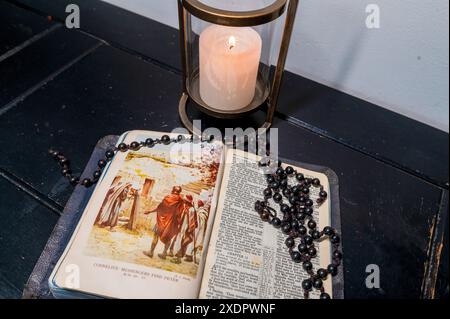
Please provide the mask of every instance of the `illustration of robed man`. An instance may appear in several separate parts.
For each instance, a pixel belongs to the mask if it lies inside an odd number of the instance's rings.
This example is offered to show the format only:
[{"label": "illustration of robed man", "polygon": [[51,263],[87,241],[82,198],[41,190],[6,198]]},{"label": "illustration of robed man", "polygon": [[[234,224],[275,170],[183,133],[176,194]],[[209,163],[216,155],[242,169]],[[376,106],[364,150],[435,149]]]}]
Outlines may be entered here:
[{"label": "illustration of robed man", "polygon": [[136,230],[140,207],[141,197],[138,189],[133,189],[133,187],[130,191],[130,199],[132,203],[129,221],[127,227],[128,229],[133,231]]},{"label": "illustration of robed man", "polygon": [[95,223],[101,227],[110,227],[111,230],[117,225],[122,205],[127,198],[128,193],[131,187],[131,183],[119,183],[111,186],[107,193],[101,209],[96,219]]},{"label": "illustration of robed man", "polygon": [[157,244],[159,240],[164,244],[164,248],[163,253],[157,255],[162,259],[166,259],[168,249],[174,236],[176,236],[179,231],[179,224],[184,208],[184,200],[180,194],[182,190],[181,187],[175,186],[172,190],[171,194],[167,195],[156,208],[144,214],[157,213],[157,222],[154,228],[155,235],[152,242],[150,252],[144,252],[145,255],[152,258]]},{"label": "illustration of robed man", "polygon": [[205,204],[202,200],[198,200],[196,212],[197,218],[197,227],[195,230],[195,234],[193,234],[195,240],[190,243],[188,250],[189,254],[186,257],[186,261],[193,261],[198,264],[197,254],[200,258],[203,250],[204,241],[207,233],[207,227],[209,215],[209,210],[205,208]]},{"label": "illustration of robed man", "polygon": [[[181,258],[185,257],[188,258],[186,261],[192,261],[192,256],[186,256],[186,251],[191,242],[195,241],[194,232],[198,225],[197,222],[197,216],[196,211],[193,204],[193,199],[192,195],[186,195],[184,202],[184,206],[181,220],[179,220],[178,225],[179,225],[177,234],[172,241],[170,247],[169,256],[177,257],[171,261],[177,263],[181,263]],[[177,253],[173,256],[173,250],[176,244],[179,246]]]}]

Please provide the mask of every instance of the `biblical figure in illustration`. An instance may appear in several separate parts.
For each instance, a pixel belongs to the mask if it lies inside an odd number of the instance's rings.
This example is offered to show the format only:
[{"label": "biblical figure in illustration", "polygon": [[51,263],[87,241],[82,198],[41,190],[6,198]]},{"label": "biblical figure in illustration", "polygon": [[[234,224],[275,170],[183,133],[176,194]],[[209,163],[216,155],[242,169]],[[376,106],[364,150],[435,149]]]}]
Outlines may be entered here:
[{"label": "biblical figure in illustration", "polygon": [[183,213],[185,206],[185,201],[181,195],[182,190],[180,186],[175,186],[172,190],[171,194],[167,195],[155,209],[145,213],[146,214],[157,213],[157,221],[154,230],[154,237],[152,242],[150,251],[143,253],[152,259],[157,244],[160,240],[164,245],[163,253],[157,255],[162,259],[166,259],[168,249],[169,249],[172,239],[178,234],[181,221],[183,217]]},{"label": "biblical figure in illustration", "polygon": [[117,225],[122,206],[125,201],[128,197],[131,187],[130,183],[119,183],[112,184],[106,196],[102,206],[96,219],[95,224],[101,227],[109,227],[110,230],[113,230]]}]

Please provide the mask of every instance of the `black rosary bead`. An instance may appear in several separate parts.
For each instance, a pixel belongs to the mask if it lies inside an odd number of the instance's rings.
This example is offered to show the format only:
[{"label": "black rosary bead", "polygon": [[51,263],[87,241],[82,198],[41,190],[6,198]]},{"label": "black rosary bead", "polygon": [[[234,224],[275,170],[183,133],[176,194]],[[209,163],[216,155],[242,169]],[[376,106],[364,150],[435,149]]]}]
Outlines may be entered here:
[{"label": "black rosary bead", "polygon": [[300,243],[297,248],[298,248],[298,251],[303,254],[304,252],[305,254],[308,250],[308,249],[306,245],[307,244],[301,243]]},{"label": "black rosary bead", "polygon": [[264,207],[264,202],[258,201],[256,201],[254,205],[254,207],[255,211],[256,211],[260,214],[261,214]]},{"label": "black rosary bead", "polygon": [[315,204],[314,203],[311,199],[307,199],[305,202],[305,206],[307,207],[311,207]]},{"label": "black rosary bead", "polygon": [[298,233],[301,235],[306,235],[307,231],[306,227],[302,226],[300,226],[298,230]]},{"label": "black rosary bead", "polygon": [[139,150],[140,146],[141,145],[137,142],[135,141],[130,144],[130,149],[134,151],[135,151]]},{"label": "black rosary bead", "polygon": [[292,230],[296,231],[298,230],[300,226],[297,220],[293,220],[292,222],[291,220],[291,226]]},{"label": "black rosary bead", "polygon": [[311,234],[312,238],[315,240],[320,239],[321,235],[321,234],[318,230],[314,230]]},{"label": "black rosary bead", "polygon": [[320,278],[325,279],[328,275],[328,273],[326,269],[322,268],[320,268],[317,272],[317,274]]},{"label": "black rosary bead", "polygon": [[79,180],[79,178],[75,177],[71,177],[70,180],[69,179],[71,185],[74,186],[78,184]]},{"label": "black rosary bead", "polygon": [[320,199],[321,198],[327,198],[328,195],[326,191],[323,190],[319,192]]},{"label": "black rosary bead", "polygon": [[302,173],[298,173],[297,175],[296,173],[296,179],[301,182],[302,181],[305,179],[304,175]]},{"label": "black rosary bead", "polygon": [[93,175],[94,179],[96,179],[96,180],[100,178],[102,173],[100,170],[98,170],[94,172]]},{"label": "black rosary bead", "polygon": [[289,188],[285,188],[282,190],[282,194],[286,197],[289,197],[292,193],[290,189]]},{"label": "black rosary bead", "polygon": [[285,241],[285,245],[289,248],[290,248],[294,247],[295,243],[295,239],[292,237],[287,237]]},{"label": "black rosary bead", "polygon": [[276,228],[280,228],[281,226],[281,221],[278,217],[274,217],[271,222],[274,227]]},{"label": "black rosary bead", "polygon": [[300,221],[302,221],[305,219],[306,215],[303,213],[299,212],[295,214],[295,218]]},{"label": "black rosary bead", "polygon": [[118,146],[118,150],[122,152],[126,152],[128,150],[128,146],[124,143],[120,143]]},{"label": "black rosary bead", "polygon": [[328,273],[332,275],[333,276],[335,276],[337,273],[337,266],[333,264],[329,264],[331,265],[328,265],[327,269]]},{"label": "black rosary bead", "polygon": [[108,163],[104,160],[99,160],[98,163],[98,167],[100,168],[104,168],[107,164]]},{"label": "black rosary bead", "polygon": [[274,190],[278,190],[280,186],[278,182],[274,181],[275,182],[270,183],[270,188],[272,188]]},{"label": "black rosary bead", "polygon": [[66,166],[70,165],[70,161],[66,158],[65,157],[61,157],[59,160],[59,164],[64,167],[65,166]]},{"label": "black rosary bead", "polygon": [[335,234],[330,237],[330,241],[334,244],[338,244],[340,241],[340,237],[337,235]]},{"label": "black rosary bead", "polygon": [[282,233],[283,232],[285,234],[289,234],[291,231],[291,227],[290,223],[287,223],[281,226]]},{"label": "black rosary bead", "polygon": [[289,213],[294,216],[297,214],[297,208],[295,206],[291,206],[289,210]]},{"label": "black rosary bead", "polygon": [[271,175],[267,176],[267,180],[266,178],[268,184],[270,184],[275,181],[275,178]]},{"label": "black rosary bead", "polygon": [[266,188],[264,191],[264,196],[265,198],[269,198],[272,197],[272,190],[270,188]]},{"label": "black rosary bead", "polygon": [[286,189],[288,184],[287,179],[283,179],[281,180],[280,180],[279,184],[281,189],[284,189],[282,190]]},{"label": "black rosary bead", "polygon": [[303,280],[302,284],[302,288],[306,291],[310,291],[312,289],[313,285],[312,280],[310,279],[307,279]]},{"label": "black rosary bead", "polygon": [[342,258],[342,253],[339,251],[337,250],[333,252],[333,258],[337,260],[341,260]]},{"label": "black rosary bead", "polygon": [[111,159],[114,157],[114,151],[110,150],[107,150],[105,153],[105,157],[110,160]]},{"label": "black rosary bead", "polygon": [[309,216],[312,216],[313,212],[314,212],[312,207],[307,207],[305,210],[305,214]]},{"label": "black rosary bead", "polygon": [[289,199],[290,204],[293,205],[297,204],[299,201],[299,197],[297,196],[290,196]]},{"label": "black rosary bead", "polygon": [[171,142],[171,140],[169,136],[167,135],[163,135],[161,138],[161,140],[162,144],[167,145],[169,145]]},{"label": "black rosary bead", "polygon": [[303,267],[305,271],[309,271],[312,270],[313,266],[311,262],[310,261],[306,261],[304,262],[303,263]]},{"label": "black rosary bead", "polygon": [[328,293],[324,292],[320,294],[320,299],[325,300],[330,299],[330,295]]},{"label": "black rosary bead", "polygon": [[63,168],[61,171],[62,175],[66,177],[72,174],[72,171],[68,168]]},{"label": "black rosary bead", "polygon": [[312,183],[315,187],[319,187],[320,185],[321,184],[319,179],[318,178],[314,178],[312,181]]},{"label": "black rosary bead", "polygon": [[186,142],[185,141],[185,136],[181,135],[178,135],[177,138],[177,142],[182,143]]},{"label": "black rosary bead", "polygon": [[[207,143],[212,143],[214,140],[214,135],[208,135],[210,136],[206,136],[204,141],[209,142]],[[254,141],[251,139],[251,137],[249,141],[251,140]]]},{"label": "black rosary bead", "polygon": [[317,251],[315,247],[309,247],[308,249],[308,253],[311,257],[315,257],[317,255]]},{"label": "black rosary bead", "polygon": [[313,244],[313,238],[311,236],[307,235],[306,236],[305,235],[303,239],[305,243],[305,244],[309,245],[308,246]]},{"label": "black rosary bead", "polygon": [[280,177],[284,174],[284,171],[282,167],[278,167],[276,170],[275,174]]},{"label": "black rosary bead", "polygon": [[56,160],[60,154],[60,153],[54,150],[50,149],[48,152],[50,156],[51,156]]},{"label": "black rosary bead", "polygon": [[296,195],[297,195],[301,192],[301,188],[297,185],[296,185],[292,187],[292,193]]},{"label": "black rosary bead", "polygon": [[296,251],[293,251],[291,254],[291,258],[295,263],[299,263],[301,262],[301,258],[302,258],[300,253]]},{"label": "black rosary bead", "polygon": [[282,200],[283,199],[281,194],[277,193],[276,192],[273,196],[273,200],[277,203],[280,203]]},{"label": "black rosary bead", "polygon": [[315,229],[317,225],[315,221],[313,220],[309,220],[307,225],[309,229],[310,228],[311,229]]},{"label": "black rosary bead", "polygon": [[87,188],[88,187],[92,186],[92,182],[89,178],[85,178],[85,180],[84,178],[81,184],[85,187]]},{"label": "black rosary bead", "polygon": [[289,166],[287,166],[285,170],[285,173],[289,175],[291,175],[295,172],[294,171],[293,167]]},{"label": "black rosary bead", "polygon": [[323,283],[321,279],[319,278],[315,278],[313,281],[313,287],[317,289],[321,289],[323,287]]},{"label": "black rosary bead", "polygon": [[280,210],[281,212],[286,214],[287,213],[291,210],[290,209],[289,205],[285,204],[281,204],[280,206]]},{"label": "black rosary bead", "polygon": [[[215,135],[208,135],[210,136],[205,136],[207,137],[203,140],[206,141],[207,143],[211,143],[214,142],[215,137],[213,136]],[[252,139],[249,140],[253,141]]]},{"label": "black rosary bead", "polygon": [[153,147],[155,145],[155,141],[151,138],[147,138],[145,141],[145,146],[149,147]]},{"label": "black rosary bead", "polygon": [[310,191],[309,188],[306,187],[301,190],[303,194],[308,195]]},{"label": "black rosary bead", "polygon": [[270,213],[269,213],[265,211],[262,214],[261,212],[261,217],[262,221],[266,222],[270,220]]},{"label": "black rosary bead", "polygon": [[330,236],[334,235],[334,231],[332,227],[328,226],[327,226],[325,227],[324,227],[323,231],[325,235]]}]

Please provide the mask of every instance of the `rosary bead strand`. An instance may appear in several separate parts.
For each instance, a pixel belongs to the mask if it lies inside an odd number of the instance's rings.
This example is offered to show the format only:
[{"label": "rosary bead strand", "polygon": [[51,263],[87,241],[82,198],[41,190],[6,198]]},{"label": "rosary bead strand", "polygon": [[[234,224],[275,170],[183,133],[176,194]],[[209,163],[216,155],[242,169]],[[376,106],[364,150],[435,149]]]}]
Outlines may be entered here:
[{"label": "rosary bead strand", "polygon": [[[62,153],[52,149],[49,150],[49,154],[61,167],[61,173],[69,182],[73,186],[81,185],[88,188],[96,184],[102,175],[103,170],[118,152],[137,151],[143,147],[152,148],[158,144],[169,145],[172,143],[181,143],[192,142],[194,141],[193,137],[187,138],[183,135],[179,135],[175,138],[172,138],[168,135],[163,135],[158,139],[147,138],[145,141],[141,142],[134,141],[129,144],[121,143],[116,147],[107,150],[104,155],[104,158],[98,161],[97,165],[98,169],[93,172],[92,178],[85,178],[81,180],[79,176],[74,176],[70,167],[71,163]],[[214,136],[208,136],[205,140],[211,144],[214,140]]]},{"label": "rosary bead strand", "polygon": [[[314,219],[313,214],[314,201],[310,197],[312,187],[319,188],[319,195],[315,203],[320,206],[327,200],[328,195],[318,178],[311,179],[296,171],[292,166],[287,166],[284,170],[281,166],[281,162],[278,162],[278,166],[274,174],[266,175],[267,188],[263,191],[264,200],[255,202],[255,210],[264,222],[268,222],[288,236],[284,242],[294,263],[301,263],[309,278],[302,280],[302,287],[305,299],[310,298],[310,292],[315,289],[320,291],[320,299],[330,299],[330,295],[324,291],[323,282],[329,275],[336,276],[342,259],[342,254],[339,250],[340,237],[332,227],[327,226],[321,231],[317,229],[317,223]],[[317,249],[313,243],[328,238],[332,244],[332,263],[325,269],[321,268],[315,272],[311,260],[317,257]],[[280,219],[277,215],[276,210],[270,206],[268,201],[271,197],[280,207],[280,211],[284,216]],[[263,159],[259,162],[259,166],[268,166],[270,159]],[[288,177],[294,177],[297,182],[294,186],[289,185]],[[299,239],[297,247],[295,239]],[[290,204],[284,203],[285,198]]]}]

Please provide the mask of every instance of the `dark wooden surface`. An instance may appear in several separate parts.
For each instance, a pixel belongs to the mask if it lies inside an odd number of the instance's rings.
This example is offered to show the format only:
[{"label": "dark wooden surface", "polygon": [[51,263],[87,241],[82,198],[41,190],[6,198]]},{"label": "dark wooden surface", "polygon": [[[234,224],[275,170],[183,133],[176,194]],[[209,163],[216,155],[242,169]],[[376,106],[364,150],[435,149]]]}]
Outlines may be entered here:
[{"label": "dark wooden surface", "polygon": [[[119,134],[130,129],[169,130],[180,126],[177,107],[181,87],[176,30],[99,1],[0,0],[0,219],[0,297],[20,297],[23,286],[71,192],[55,165],[46,152],[49,147],[59,148],[71,157],[75,171],[81,171],[98,139],[108,134]],[[331,167],[340,177],[343,240],[345,249],[345,295],[350,298],[393,298],[448,297],[448,134],[298,76],[288,73],[284,81],[280,109],[273,125],[280,130],[280,156]],[[82,31],[67,30],[62,23],[67,3],[80,3]],[[367,264],[378,264],[381,270],[381,289],[368,290],[364,284]],[[202,118],[208,124],[224,126],[231,123]],[[263,114],[257,113],[248,121],[242,121],[246,126],[261,118]]]}]

